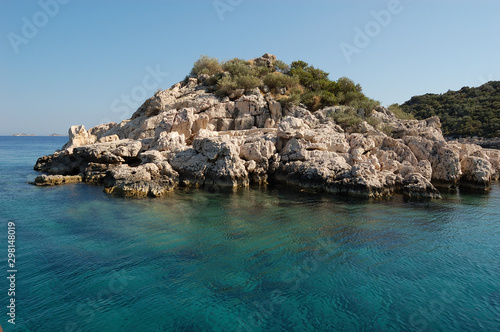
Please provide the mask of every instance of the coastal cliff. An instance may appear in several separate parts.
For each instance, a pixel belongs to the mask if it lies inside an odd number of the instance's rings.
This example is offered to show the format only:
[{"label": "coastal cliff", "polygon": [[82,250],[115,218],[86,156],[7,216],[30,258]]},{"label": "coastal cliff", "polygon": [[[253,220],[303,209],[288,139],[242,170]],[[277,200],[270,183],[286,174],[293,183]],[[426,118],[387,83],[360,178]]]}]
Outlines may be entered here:
[{"label": "coastal cliff", "polygon": [[[434,117],[424,120],[400,120],[391,111],[379,106],[370,111],[371,124],[364,120],[366,110],[356,110],[349,106],[329,106],[316,109],[306,108],[304,104],[282,103],[267,87],[238,90],[223,97],[215,93],[211,75],[203,74],[190,77],[166,90],[160,91],[144,102],[130,118],[119,123],[105,123],[87,130],[82,126],[72,126],[69,131],[69,142],[52,155],[40,157],[33,169],[49,174],[38,176],[33,183],[37,185],[50,185],[74,182],[103,183],[106,192],[130,196],[160,196],[180,186],[211,187],[225,186],[234,187],[275,182],[337,194],[370,197],[381,197],[399,193],[409,197],[440,198],[440,193],[435,185],[446,187],[469,186],[487,189],[491,181],[498,180],[500,173],[500,151],[484,149],[477,145],[446,141],[442,134],[439,118]],[[360,113],[360,122],[347,126],[338,122],[339,116],[350,112]],[[276,57],[267,54],[252,61],[271,66]]]}]

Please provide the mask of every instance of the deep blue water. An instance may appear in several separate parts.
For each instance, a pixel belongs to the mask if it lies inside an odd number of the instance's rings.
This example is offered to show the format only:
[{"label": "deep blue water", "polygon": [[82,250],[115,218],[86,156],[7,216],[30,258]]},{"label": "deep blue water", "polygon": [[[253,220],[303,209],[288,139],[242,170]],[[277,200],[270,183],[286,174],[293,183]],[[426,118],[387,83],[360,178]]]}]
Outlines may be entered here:
[{"label": "deep blue water", "polygon": [[445,195],[441,201],[409,202],[397,197],[385,200],[361,200],[309,193],[283,188],[243,189],[232,192],[207,193],[202,190],[180,190],[161,199],[124,199],[103,194],[102,187],[79,184],[42,188],[26,184],[38,174],[31,169],[38,157],[61,147],[67,139],[63,137],[0,137],[0,270],[7,276],[7,221],[16,223],[16,326],[7,323],[8,279],[0,283],[0,323],[4,331],[495,331],[500,329],[500,186],[496,183],[488,195]]}]

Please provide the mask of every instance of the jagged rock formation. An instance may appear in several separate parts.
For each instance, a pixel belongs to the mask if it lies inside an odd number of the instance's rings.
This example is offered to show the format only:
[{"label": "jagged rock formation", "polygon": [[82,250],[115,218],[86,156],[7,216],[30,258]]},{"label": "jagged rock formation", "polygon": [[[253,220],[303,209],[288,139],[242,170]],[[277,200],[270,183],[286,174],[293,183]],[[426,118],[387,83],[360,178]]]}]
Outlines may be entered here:
[{"label": "jagged rock formation", "polygon": [[370,197],[378,197],[401,193],[409,197],[441,197],[432,183],[444,183],[449,186],[460,184],[472,184],[486,188],[492,180],[498,180],[500,173],[500,151],[483,149],[476,145],[445,141],[441,132],[439,119],[435,117],[425,120],[399,120],[388,110],[380,107],[373,111],[372,117],[378,118],[391,132],[390,136],[363,121],[356,132],[347,132],[334,122],[332,114],[343,111],[343,107],[328,107],[313,113],[300,106],[283,107],[269,93],[265,94],[258,89],[220,99],[210,92],[212,87],[204,85],[208,77],[192,78],[157,93],[146,101],[130,118],[118,124],[112,123],[103,124],[87,130],[82,126],[72,126],[69,131],[69,141],[62,149],[52,155],[40,157],[33,169],[58,176],[41,175],[34,182],[38,185],[50,185],[76,181],[103,183],[106,192],[134,196],[159,196],[179,186],[211,187],[216,186],[245,186],[276,181],[304,188],[323,190],[330,193]]}]

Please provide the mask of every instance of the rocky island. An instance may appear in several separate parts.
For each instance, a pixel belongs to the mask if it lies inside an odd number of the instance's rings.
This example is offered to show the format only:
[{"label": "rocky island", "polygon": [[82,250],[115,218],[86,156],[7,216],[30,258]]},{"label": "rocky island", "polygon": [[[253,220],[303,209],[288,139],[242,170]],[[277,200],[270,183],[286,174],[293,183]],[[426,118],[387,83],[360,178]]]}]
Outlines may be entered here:
[{"label": "rocky island", "polygon": [[103,183],[106,192],[129,196],[160,196],[178,187],[235,187],[276,182],[335,194],[370,197],[382,197],[399,193],[409,197],[440,198],[438,188],[473,187],[485,189],[500,176],[500,151],[482,148],[478,145],[445,141],[439,118],[433,117],[423,120],[406,119],[364,97],[359,86],[346,79],[329,81],[326,73],[300,61],[287,66],[268,53],[249,61],[234,59],[221,64],[212,58],[201,57],[185,80],[157,93],[143,103],[130,118],[119,123],[106,123],[86,130],[82,125],[69,128],[69,142],[52,155],[40,157],[33,169],[46,173],[37,177],[33,183],[37,185],[51,185],[76,182]]}]

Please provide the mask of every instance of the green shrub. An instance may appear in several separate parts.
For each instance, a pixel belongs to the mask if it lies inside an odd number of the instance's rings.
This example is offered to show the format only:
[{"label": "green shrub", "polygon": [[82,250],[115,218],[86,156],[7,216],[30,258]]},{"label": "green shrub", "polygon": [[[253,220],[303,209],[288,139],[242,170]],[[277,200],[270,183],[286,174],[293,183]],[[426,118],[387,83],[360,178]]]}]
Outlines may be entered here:
[{"label": "green shrub", "polygon": [[416,118],[412,115],[414,114],[404,112],[398,104],[393,104],[388,107],[388,110],[392,112],[398,119],[407,120],[412,120]]},{"label": "green shrub", "polygon": [[301,102],[310,110],[314,112],[315,111],[328,106],[332,106],[336,105],[336,98],[334,94],[328,91],[311,91],[303,94],[301,98]]},{"label": "green shrub", "polygon": [[280,60],[276,60],[274,63],[274,70],[280,72],[284,74],[286,74],[289,72],[290,68],[290,66],[284,62]]},{"label": "green shrub", "polygon": [[262,81],[258,78],[250,75],[244,75],[242,76],[238,76],[235,78],[236,84],[238,89],[241,89],[250,90],[260,86]]},{"label": "green shrub", "polygon": [[321,105],[321,96],[315,92],[307,92],[302,95],[301,96],[301,103],[305,105],[307,109],[314,111],[319,109]]},{"label": "green shrub", "polygon": [[251,75],[252,73],[252,69],[249,63],[246,61],[242,59],[235,58],[230,60],[226,61],[222,64],[222,68],[223,70],[228,72],[233,76],[238,76]]},{"label": "green shrub", "polygon": [[346,94],[350,92],[362,92],[361,86],[359,84],[355,84],[352,80],[346,77],[342,77],[337,80],[337,81],[339,92],[344,92],[342,93]]},{"label": "green shrub", "polygon": [[335,122],[345,129],[351,129],[356,127],[363,122],[363,119],[359,116],[358,115],[356,111],[352,109],[346,109],[348,110],[333,112],[332,116]]},{"label": "green shrub", "polygon": [[374,109],[379,106],[380,106],[380,103],[363,95],[364,96],[359,96],[352,100],[349,104],[349,106],[350,106],[357,110],[364,110],[365,117],[369,117],[373,109]]},{"label": "green shrub", "polygon": [[254,66],[252,67],[251,68],[251,74],[259,78],[263,78],[264,77],[272,72],[272,70],[266,66]]},{"label": "green shrub", "polygon": [[380,130],[388,136],[392,136],[393,131],[393,127],[390,124],[384,123],[380,126]]},{"label": "green shrub", "polygon": [[217,58],[211,57],[204,55],[202,55],[194,64],[190,74],[191,77],[197,77],[202,74],[213,75],[222,72],[222,67]]},{"label": "green shrub", "polygon": [[382,121],[380,119],[370,116],[365,119],[366,122],[376,129],[380,129],[382,124]]},{"label": "green shrub", "polygon": [[288,108],[292,106],[296,106],[300,104],[301,100],[301,95],[298,93],[293,93],[288,96],[280,99],[279,100],[281,104],[282,108]]},{"label": "green shrub", "polygon": [[347,105],[351,106],[354,103],[361,100],[364,96],[361,92],[355,91],[342,91],[344,100],[343,105]]},{"label": "green shrub", "polygon": [[238,89],[242,89],[246,91],[253,89],[261,85],[261,80],[255,77],[248,75],[232,77],[228,75],[219,80],[217,84],[216,90],[216,94],[222,97],[229,96]]},{"label": "green shrub", "polygon": [[446,136],[459,137],[467,136],[496,137],[500,136],[500,81],[490,81],[478,87],[464,87],[457,91],[451,91],[441,94],[427,94],[413,97],[400,106],[405,112],[413,114],[415,118],[421,120],[433,116],[438,116],[441,121],[443,134]]},{"label": "green shrub", "polygon": [[208,78],[204,83],[205,85],[209,86],[213,86],[217,85],[218,82],[222,79],[223,75],[222,73],[218,73],[218,74],[213,75]]},{"label": "green shrub", "polygon": [[[221,96],[227,96],[239,89],[249,90],[258,87],[267,86],[283,104],[290,106],[302,103],[309,109],[313,111],[329,106],[340,105],[348,105],[357,110],[364,109],[366,118],[372,109],[379,105],[378,102],[366,97],[362,92],[361,86],[348,78],[342,77],[335,81],[328,79],[329,74],[321,69],[316,68],[301,60],[292,62],[290,66],[279,60],[275,60],[273,68],[269,68],[263,63],[256,64],[253,60],[246,61],[236,58],[220,63],[217,59],[203,56],[195,63],[190,75],[196,77],[202,74],[212,75],[204,84],[215,87],[215,93]],[[352,120],[348,113],[342,121],[350,123],[357,120]],[[278,94],[281,88],[286,88],[286,97]]]},{"label": "green shrub", "polygon": [[219,80],[217,84],[216,94],[217,94],[222,97],[228,96],[235,91],[238,87],[237,83],[232,77],[228,75]]},{"label": "green shrub", "polygon": [[281,88],[286,88],[290,90],[299,86],[299,83],[297,78],[286,75],[279,72],[273,72],[275,73],[270,73],[266,75],[263,79],[263,84],[268,86],[271,91],[275,92]]},{"label": "green shrub", "polygon": [[309,90],[314,91],[315,89],[315,83],[320,80],[328,80],[328,76],[329,74],[321,70],[308,65],[305,61],[297,61],[291,63],[289,74],[297,78],[302,86]]},{"label": "green shrub", "polygon": [[346,100],[345,95],[343,92],[338,92],[336,93],[337,103],[340,105],[344,105],[346,104]]},{"label": "green shrub", "polygon": [[313,80],[309,85],[310,90],[315,91],[327,91],[331,93],[336,94],[338,91],[338,87],[337,83],[328,79],[320,79],[316,80]]},{"label": "green shrub", "polygon": [[333,106],[337,104],[336,99],[336,97],[332,92],[323,90],[322,92],[321,90],[321,108],[322,108],[329,106]]}]

